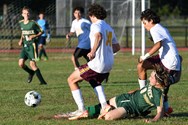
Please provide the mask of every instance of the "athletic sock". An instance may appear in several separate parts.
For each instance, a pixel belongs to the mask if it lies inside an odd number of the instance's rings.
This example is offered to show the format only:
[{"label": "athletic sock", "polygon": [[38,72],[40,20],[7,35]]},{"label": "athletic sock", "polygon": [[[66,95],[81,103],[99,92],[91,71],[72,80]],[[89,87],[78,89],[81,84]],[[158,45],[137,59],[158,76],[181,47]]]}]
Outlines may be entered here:
[{"label": "athletic sock", "polygon": [[47,84],[43,78],[43,77],[39,69],[38,68],[35,72],[37,77],[38,77],[39,80],[41,84]]},{"label": "athletic sock", "polygon": [[81,90],[79,89],[71,91],[72,93],[72,95],[77,105],[79,110],[84,111],[85,110],[84,103],[82,96]]},{"label": "athletic sock", "polygon": [[164,110],[166,113],[168,110],[169,106],[168,101],[164,101],[166,102],[163,102]]},{"label": "athletic sock", "polygon": [[94,90],[97,96],[102,107],[102,108],[106,108],[105,107],[107,104],[105,95],[103,86],[101,85],[100,85],[96,87],[95,86]]},{"label": "athletic sock", "polygon": [[23,68],[23,70],[30,74],[31,75],[33,75],[35,72],[29,68],[28,67],[26,64]]},{"label": "athletic sock", "polygon": [[143,87],[145,87],[146,83],[146,80],[142,80],[138,79],[139,85],[141,90]]},{"label": "athletic sock", "polygon": [[98,116],[100,113],[101,108],[101,104],[96,104],[98,105],[90,106],[86,106],[86,110],[88,111],[90,119],[91,118],[99,117]]}]

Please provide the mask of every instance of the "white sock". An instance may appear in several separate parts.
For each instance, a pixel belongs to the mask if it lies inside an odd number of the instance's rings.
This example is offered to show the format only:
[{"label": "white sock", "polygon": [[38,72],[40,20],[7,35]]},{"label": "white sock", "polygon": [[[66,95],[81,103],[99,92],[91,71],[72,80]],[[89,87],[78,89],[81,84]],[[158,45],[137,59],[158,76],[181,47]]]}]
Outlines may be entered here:
[{"label": "white sock", "polygon": [[139,85],[141,90],[143,87],[145,87],[146,83],[146,80],[142,80],[138,79]]},{"label": "white sock", "polygon": [[163,102],[163,104],[165,112],[167,112],[169,107],[168,101],[164,101],[166,102]]},{"label": "white sock", "polygon": [[80,89],[76,89],[78,90],[73,90],[72,93],[74,99],[78,107],[78,109],[84,111],[85,110],[84,103],[81,91]]},{"label": "white sock", "polygon": [[105,95],[103,86],[101,85],[96,87],[95,86],[94,90],[97,96],[102,107],[102,108],[106,108],[105,107],[107,104]]}]

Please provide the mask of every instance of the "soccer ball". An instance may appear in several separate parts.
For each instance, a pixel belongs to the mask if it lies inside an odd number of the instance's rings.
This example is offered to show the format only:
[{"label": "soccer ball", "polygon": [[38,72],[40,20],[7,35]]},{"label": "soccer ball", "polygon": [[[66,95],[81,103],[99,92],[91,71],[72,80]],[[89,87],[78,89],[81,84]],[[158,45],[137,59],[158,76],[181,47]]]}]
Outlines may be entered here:
[{"label": "soccer ball", "polygon": [[35,107],[39,105],[41,101],[41,96],[38,92],[34,91],[30,91],[26,93],[25,98],[24,100],[26,105],[31,107]]}]

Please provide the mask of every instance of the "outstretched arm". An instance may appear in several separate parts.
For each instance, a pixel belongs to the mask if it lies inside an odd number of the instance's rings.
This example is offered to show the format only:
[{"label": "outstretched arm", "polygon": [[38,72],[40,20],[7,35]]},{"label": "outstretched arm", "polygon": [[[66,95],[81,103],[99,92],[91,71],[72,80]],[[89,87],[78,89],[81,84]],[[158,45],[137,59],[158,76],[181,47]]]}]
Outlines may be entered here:
[{"label": "outstretched arm", "polygon": [[159,119],[163,117],[163,115],[164,111],[162,106],[158,106],[157,108],[157,112],[156,116],[152,119],[146,119],[145,121],[146,123],[155,122],[159,120]]}]

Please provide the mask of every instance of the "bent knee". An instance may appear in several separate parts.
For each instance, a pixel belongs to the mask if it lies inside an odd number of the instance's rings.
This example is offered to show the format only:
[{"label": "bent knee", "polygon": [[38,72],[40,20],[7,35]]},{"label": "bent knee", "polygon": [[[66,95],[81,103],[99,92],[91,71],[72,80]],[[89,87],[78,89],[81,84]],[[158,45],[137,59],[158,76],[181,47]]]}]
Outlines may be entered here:
[{"label": "bent knee", "polygon": [[108,113],[105,115],[105,120],[115,120],[115,118],[111,115]]}]

